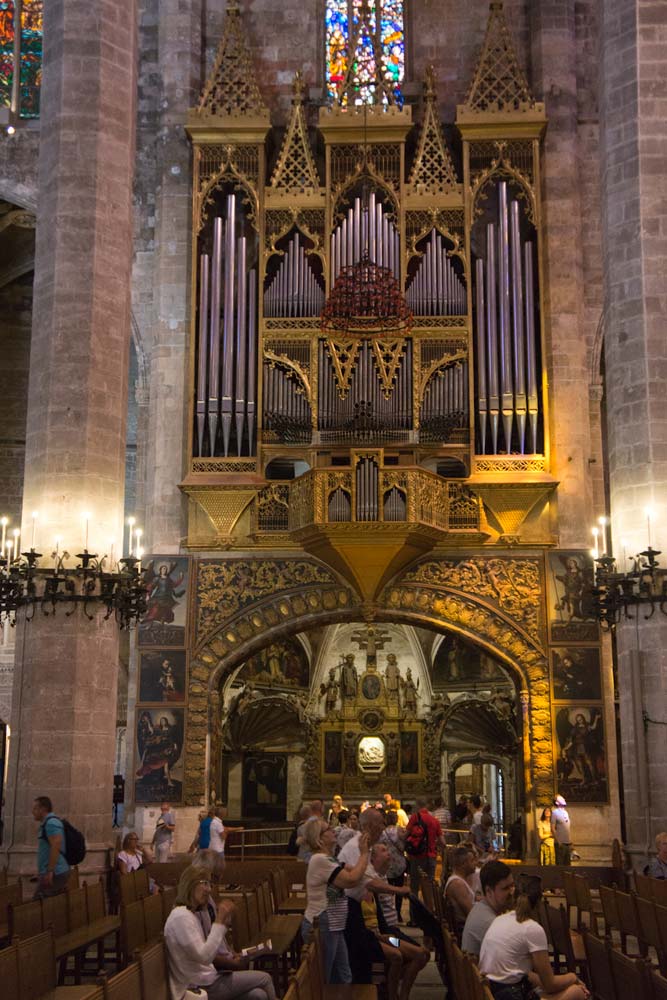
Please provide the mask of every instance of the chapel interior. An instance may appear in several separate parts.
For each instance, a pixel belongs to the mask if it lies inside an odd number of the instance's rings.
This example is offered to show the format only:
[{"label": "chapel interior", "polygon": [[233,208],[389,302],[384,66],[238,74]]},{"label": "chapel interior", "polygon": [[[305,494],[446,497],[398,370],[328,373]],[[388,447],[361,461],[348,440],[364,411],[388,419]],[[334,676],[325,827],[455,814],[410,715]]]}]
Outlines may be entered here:
[{"label": "chapel interior", "polygon": [[341,794],[346,801],[483,795],[503,832],[519,819],[524,859],[537,858],[536,819],[557,793],[567,798],[579,856],[588,864],[609,864],[615,840],[639,868],[654,854],[654,836],[667,827],[667,605],[661,547],[667,546],[665,192],[667,14],[646,0],[385,1],[381,30],[371,1],[129,0],[122,5],[21,3],[0,5],[0,391],[1,406],[0,863],[18,874],[34,867],[33,799],[44,793],[86,833],[90,870],[103,871],[110,843],[130,828],[149,840],[162,799],[177,812],[176,851],[187,851],[201,808],[223,803],[231,826],[290,830],[302,801]]}]

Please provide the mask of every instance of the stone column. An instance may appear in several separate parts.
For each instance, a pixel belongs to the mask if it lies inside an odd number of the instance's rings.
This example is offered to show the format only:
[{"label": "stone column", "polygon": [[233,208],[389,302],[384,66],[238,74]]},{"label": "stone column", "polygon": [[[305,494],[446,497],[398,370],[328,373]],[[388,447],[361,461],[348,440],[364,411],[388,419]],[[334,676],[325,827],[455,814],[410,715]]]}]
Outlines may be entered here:
[{"label": "stone column", "polygon": [[543,177],[543,202],[544,320],[550,349],[546,358],[550,391],[550,434],[553,472],[558,482],[558,538],[561,546],[590,546],[591,488],[588,462],[591,452],[588,413],[588,363],[583,316],[584,286],[583,274],[579,155],[577,124],[577,86],[574,0],[542,0],[530,6],[532,81],[535,96],[545,101],[549,122],[544,142]]},{"label": "stone column", "polygon": [[[636,553],[647,547],[648,535],[645,508],[653,505],[652,546],[667,552],[667,412],[664,401],[667,367],[665,260],[667,256],[667,24],[662,0],[602,0],[601,98],[605,311],[605,347],[609,477],[615,554]],[[654,720],[667,721],[667,619],[658,610],[648,623],[641,610],[637,621],[618,626],[617,641],[626,832],[629,848],[643,858],[655,833],[667,827],[667,742],[663,725],[646,725],[646,753],[642,752],[643,736],[642,709]]]},{"label": "stone column", "polygon": [[176,0],[160,0],[157,30],[158,62],[160,83],[157,146],[150,149],[150,155],[156,158],[155,248],[152,277],[154,319],[149,344],[150,402],[146,458],[145,523],[147,552],[177,552],[184,529],[184,499],[177,487],[185,473],[188,411],[188,360],[190,325],[190,273],[192,196],[191,187],[192,150],[184,129],[188,109],[196,103],[201,87],[201,0],[184,4]]},{"label": "stone column", "polygon": [[[44,52],[33,322],[26,441],[22,549],[31,543],[31,511],[39,511],[35,548],[49,554],[56,534],[71,554],[79,552],[84,541],[83,511],[90,511],[89,550],[104,554],[114,537],[117,554],[122,532],[128,356],[130,329],[130,285],[136,77],[136,10],[134,0],[119,5],[112,0],[54,0],[45,6]],[[49,794],[58,813],[69,817],[85,832],[91,849],[86,864],[93,867],[110,838],[119,634],[115,621],[87,620],[80,607],[67,619],[62,608],[55,617],[45,617],[38,608],[31,623],[19,619],[12,721],[11,760],[4,845],[14,869],[34,867],[35,827],[30,810],[35,795]]]}]

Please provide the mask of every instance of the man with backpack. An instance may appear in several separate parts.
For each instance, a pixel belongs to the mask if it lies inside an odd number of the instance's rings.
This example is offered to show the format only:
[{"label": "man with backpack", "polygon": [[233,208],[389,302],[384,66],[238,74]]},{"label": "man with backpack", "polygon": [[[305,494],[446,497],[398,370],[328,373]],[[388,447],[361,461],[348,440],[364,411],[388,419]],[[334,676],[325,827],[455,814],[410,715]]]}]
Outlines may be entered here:
[{"label": "man with backpack", "polygon": [[38,833],[37,863],[39,879],[38,886],[34,896],[35,899],[56,895],[65,891],[69,878],[70,868],[66,856],[66,839],[63,821],[53,813],[51,799],[46,796],[39,796],[34,801],[32,812],[35,820],[40,824]]},{"label": "man with backpack", "polygon": [[[419,880],[421,871],[431,879],[435,878],[437,851],[439,846],[444,848],[444,839],[439,821],[429,812],[427,799],[419,797],[415,803],[415,810],[410,817],[406,830],[405,851],[408,858],[411,895],[419,896]],[[410,906],[410,920],[408,926],[416,926],[416,915],[411,901]]]}]

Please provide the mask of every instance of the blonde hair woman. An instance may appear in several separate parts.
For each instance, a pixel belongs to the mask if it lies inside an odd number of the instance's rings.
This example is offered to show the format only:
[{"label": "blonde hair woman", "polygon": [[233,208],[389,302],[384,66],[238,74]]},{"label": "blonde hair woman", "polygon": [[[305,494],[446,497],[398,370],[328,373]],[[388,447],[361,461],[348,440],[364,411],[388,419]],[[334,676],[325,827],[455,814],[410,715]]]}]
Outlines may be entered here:
[{"label": "blonde hair woman", "polygon": [[225,956],[234,956],[225,939],[234,908],[231,901],[222,901],[215,907],[211,898],[210,872],[206,868],[190,866],[183,873],[179,882],[174,907],[165,924],[164,936],[168,954],[170,986],[173,1000],[180,1000],[189,988],[201,988],[211,1000],[230,1000],[243,996],[245,1000],[275,1000],[275,993],[271,976],[261,972],[237,971],[220,972],[215,963],[225,964]]},{"label": "blonde hair woman", "polygon": [[537,823],[538,835],[540,842],[540,866],[556,865],[555,842],[553,832],[551,828],[551,818],[552,812],[550,807],[546,806],[542,811]]},{"label": "blonde hair woman", "polygon": [[348,900],[344,890],[358,884],[364,875],[369,861],[369,837],[363,833],[359,836],[360,858],[354,866],[348,867],[337,861],[333,854],[336,843],[336,832],[326,821],[312,820],[305,826],[305,838],[312,853],[308,866],[306,878],[307,903],[302,926],[302,936],[305,943],[308,939],[315,919],[319,918],[320,941],[322,945],[325,982],[333,984],[352,983],[352,977],[344,934],[347,917]]}]

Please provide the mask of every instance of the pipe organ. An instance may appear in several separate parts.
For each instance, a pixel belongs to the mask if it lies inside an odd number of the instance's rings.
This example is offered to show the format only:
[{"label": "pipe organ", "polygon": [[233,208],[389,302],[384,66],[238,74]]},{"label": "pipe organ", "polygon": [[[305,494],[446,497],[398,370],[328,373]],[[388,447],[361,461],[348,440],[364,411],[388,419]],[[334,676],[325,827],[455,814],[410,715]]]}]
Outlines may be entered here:
[{"label": "pipe organ", "polygon": [[235,195],[226,196],[224,215],[216,215],[212,222],[212,253],[202,252],[199,258],[199,293],[196,398],[196,454],[200,456],[222,454],[228,457],[232,444],[236,455],[252,453],[255,429],[255,398],[257,343],[256,320],[257,277],[255,268],[248,268],[247,236],[237,236]]},{"label": "pipe organ", "polygon": [[497,454],[502,447],[507,455],[513,451],[538,453],[538,420],[540,411],[537,372],[538,345],[536,339],[536,323],[534,291],[534,245],[532,240],[522,240],[520,226],[520,206],[518,200],[508,198],[508,183],[503,180],[497,185],[498,203],[498,221],[486,223],[485,255],[477,258],[475,270],[475,336],[477,379],[477,422],[481,453]]},{"label": "pipe organ", "polygon": [[[306,123],[314,124],[318,109],[304,105],[304,89],[297,78],[289,122],[270,177],[267,172],[270,119],[256,82],[233,78],[251,67],[249,49],[241,59],[219,60],[187,127],[194,146],[191,464],[184,488],[197,497],[242,481],[247,487],[236,502],[227,497],[224,507],[231,526],[253,489],[263,489],[271,462],[281,469],[350,469],[349,485],[332,485],[323,500],[323,516],[330,521],[401,521],[416,509],[405,481],[380,487],[388,465],[414,470],[455,469],[478,482],[517,471],[548,475],[547,403],[543,367],[540,276],[540,140],[545,124],[544,109],[518,86],[512,111],[475,96],[476,81],[457,115],[462,170],[459,177],[439,121],[433,79],[429,76],[416,123],[411,106],[353,105],[320,108],[317,123],[323,142],[323,159],[317,163]],[[246,46],[237,5],[228,7],[235,48]],[[207,513],[224,508],[210,499]],[[509,62],[508,88],[516,64]]]}]

